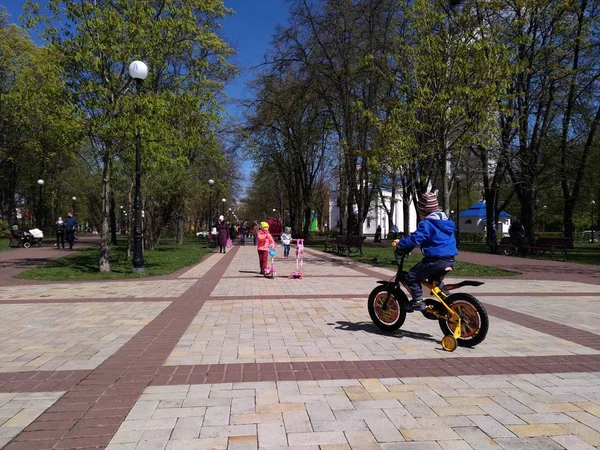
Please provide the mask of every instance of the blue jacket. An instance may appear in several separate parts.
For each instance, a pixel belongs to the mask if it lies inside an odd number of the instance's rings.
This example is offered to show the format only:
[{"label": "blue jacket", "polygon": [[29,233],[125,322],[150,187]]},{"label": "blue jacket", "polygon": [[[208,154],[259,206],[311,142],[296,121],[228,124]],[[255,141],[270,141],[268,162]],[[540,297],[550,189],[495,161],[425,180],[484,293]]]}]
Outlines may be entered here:
[{"label": "blue jacket", "polygon": [[453,221],[448,218],[444,212],[439,211],[430,214],[419,223],[417,230],[408,236],[400,240],[398,244],[401,248],[411,248],[416,246],[420,247],[422,252],[425,257],[452,258],[458,254],[455,237],[455,225]]},{"label": "blue jacket", "polygon": [[78,222],[76,217],[74,216],[72,217],[67,217],[65,221],[65,226],[67,231],[71,231],[76,228],[78,227]]}]

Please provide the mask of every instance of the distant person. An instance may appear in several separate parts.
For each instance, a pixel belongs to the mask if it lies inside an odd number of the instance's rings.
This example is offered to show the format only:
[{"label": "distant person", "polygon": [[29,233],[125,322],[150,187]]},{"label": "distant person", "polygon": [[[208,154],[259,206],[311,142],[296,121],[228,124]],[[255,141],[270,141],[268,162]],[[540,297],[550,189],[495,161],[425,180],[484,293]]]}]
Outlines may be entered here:
[{"label": "distant person", "polygon": [[526,247],[525,231],[523,226],[519,219],[515,219],[511,224],[509,228],[509,236],[516,241],[517,245],[517,251],[520,256],[525,256],[526,252]]},{"label": "distant person", "polygon": [[245,242],[248,234],[248,225],[247,221],[244,221],[242,225],[241,225],[239,229],[240,235],[240,244],[241,246],[245,246]]},{"label": "distant person", "polygon": [[220,215],[218,221],[217,227],[218,235],[219,253],[226,253],[227,241],[230,237],[229,232],[229,226],[225,220],[223,215]]},{"label": "distant person", "polygon": [[382,230],[380,225],[378,225],[376,229],[376,230],[374,238],[374,242],[381,242],[381,236]]},{"label": "distant person", "polygon": [[57,248],[60,248],[62,243],[62,248],[64,249],[65,248],[65,244],[64,237],[65,237],[66,225],[62,218],[62,217],[59,216],[55,224],[56,240],[56,244]]},{"label": "distant person", "polygon": [[254,221],[250,229],[251,232],[253,236],[253,245],[256,246],[257,244],[259,227],[258,223],[255,221]]},{"label": "distant person", "polygon": [[522,224],[519,220],[520,219],[515,219],[511,224],[509,228],[509,236],[512,238],[520,238],[524,237],[524,228]]},{"label": "distant person", "polygon": [[78,226],[78,222],[76,217],[74,216],[72,212],[69,212],[67,218],[65,222],[65,226],[67,238],[69,245],[69,250],[72,250],[74,244],[75,238],[75,233]]},{"label": "distant person", "polygon": [[257,238],[257,247],[259,259],[260,270],[260,274],[264,275],[264,271],[268,264],[268,253],[270,248],[274,247],[275,243],[273,238],[269,231],[269,224],[266,222],[260,222],[260,231],[256,232]]},{"label": "distant person", "polygon": [[11,228],[11,234],[15,239],[19,240],[21,237],[21,233],[17,224],[14,224]]},{"label": "distant person", "polygon": [[287,259],[289,258],[290,247],[292,238],[291,232],[291,228],[289,227],[285,227],[284,233],[282,233],[281,238],[284,248],[284,258]]}]

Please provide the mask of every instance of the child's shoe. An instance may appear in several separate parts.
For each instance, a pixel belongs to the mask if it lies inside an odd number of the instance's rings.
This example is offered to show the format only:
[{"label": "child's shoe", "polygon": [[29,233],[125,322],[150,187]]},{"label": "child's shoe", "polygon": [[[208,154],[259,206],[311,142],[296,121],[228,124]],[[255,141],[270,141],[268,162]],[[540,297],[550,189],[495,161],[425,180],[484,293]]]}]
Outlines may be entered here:
[{"label": "child's shoe", "polygon": [[410,311],[423,311],[425,310],[425,306],[422,298],[417,298],[419,299],[413,299],[408,303],[408,307],[407,310]]}]

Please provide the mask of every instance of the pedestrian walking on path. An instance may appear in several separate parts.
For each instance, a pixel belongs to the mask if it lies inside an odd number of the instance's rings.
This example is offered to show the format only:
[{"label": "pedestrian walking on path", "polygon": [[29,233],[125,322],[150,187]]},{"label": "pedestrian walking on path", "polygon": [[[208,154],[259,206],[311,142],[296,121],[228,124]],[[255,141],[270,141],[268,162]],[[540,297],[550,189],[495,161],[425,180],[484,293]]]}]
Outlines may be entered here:
[{"label": "pedestrian walking on path", "polygon": [[217,228],[218,233],[219,253],[226,253],[227,245],[227,241],[230,237],[229,231],[229,227],[222,214],[219,218]]},{"label": "pedestrian walking on path", "polygon": [[62,218],[62,217],[59,216],[55,225],[56,239],[56,246],[59,250],[61,247],[61,243],[63,249],[65,248],[65,244],[64,240],[66,227],[65,223]]},{"label": "pedestrian walking on path", "polygon": [[74,244],[75,238],[75,232],[78,226],[78,222],[76,217],[74,216],[72,212],[69,212],[65,224],[67,238],[69,245],[69,250],[72,250]]}]

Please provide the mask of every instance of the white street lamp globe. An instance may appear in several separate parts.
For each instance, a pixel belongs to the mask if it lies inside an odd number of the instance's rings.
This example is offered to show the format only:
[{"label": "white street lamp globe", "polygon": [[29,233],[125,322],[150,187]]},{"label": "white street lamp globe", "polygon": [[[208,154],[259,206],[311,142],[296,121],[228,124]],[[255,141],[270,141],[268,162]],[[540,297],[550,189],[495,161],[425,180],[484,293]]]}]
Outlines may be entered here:
[{"label": "white street lamp globe", "polygon": [[225,203],[226,201],[226,199],[224,198],[222,198],[222,202]]},{"label": "white street lamp globe", "polygon": [[276,209],[274,207],[272,211],[275,212],[276,212]]},{"label": "white street lamp globe", "polygon": [[129,67],[129,72],[130,76],[134,79],[145,80],[148,75],[148,67],[144,62],[140,61],[133,61]]},{"label": "white street lamp globe", "polygon": [[121,205],[120,208],[121,209],[125,208]]},{"label": "white street lamp globe", "polygon": [[213,179],[209,179],[208,182],[210,186],[214,185],[215,181]]},{"label": "white street lamp globe", "polygon": [[591,203],[593,205],[595,205],[596,201],[595,203],[595,200],[592,200]]},{"label": "white street lamp globe", "polygon": [[37,184],[41,186],[44,185],[44,181],[43,179],[39,179],[37,182]]},{"label": "white street lamp globe", "polygon": [[73,201],[76,201],[77,199],[74,195],[72,198]]}]

